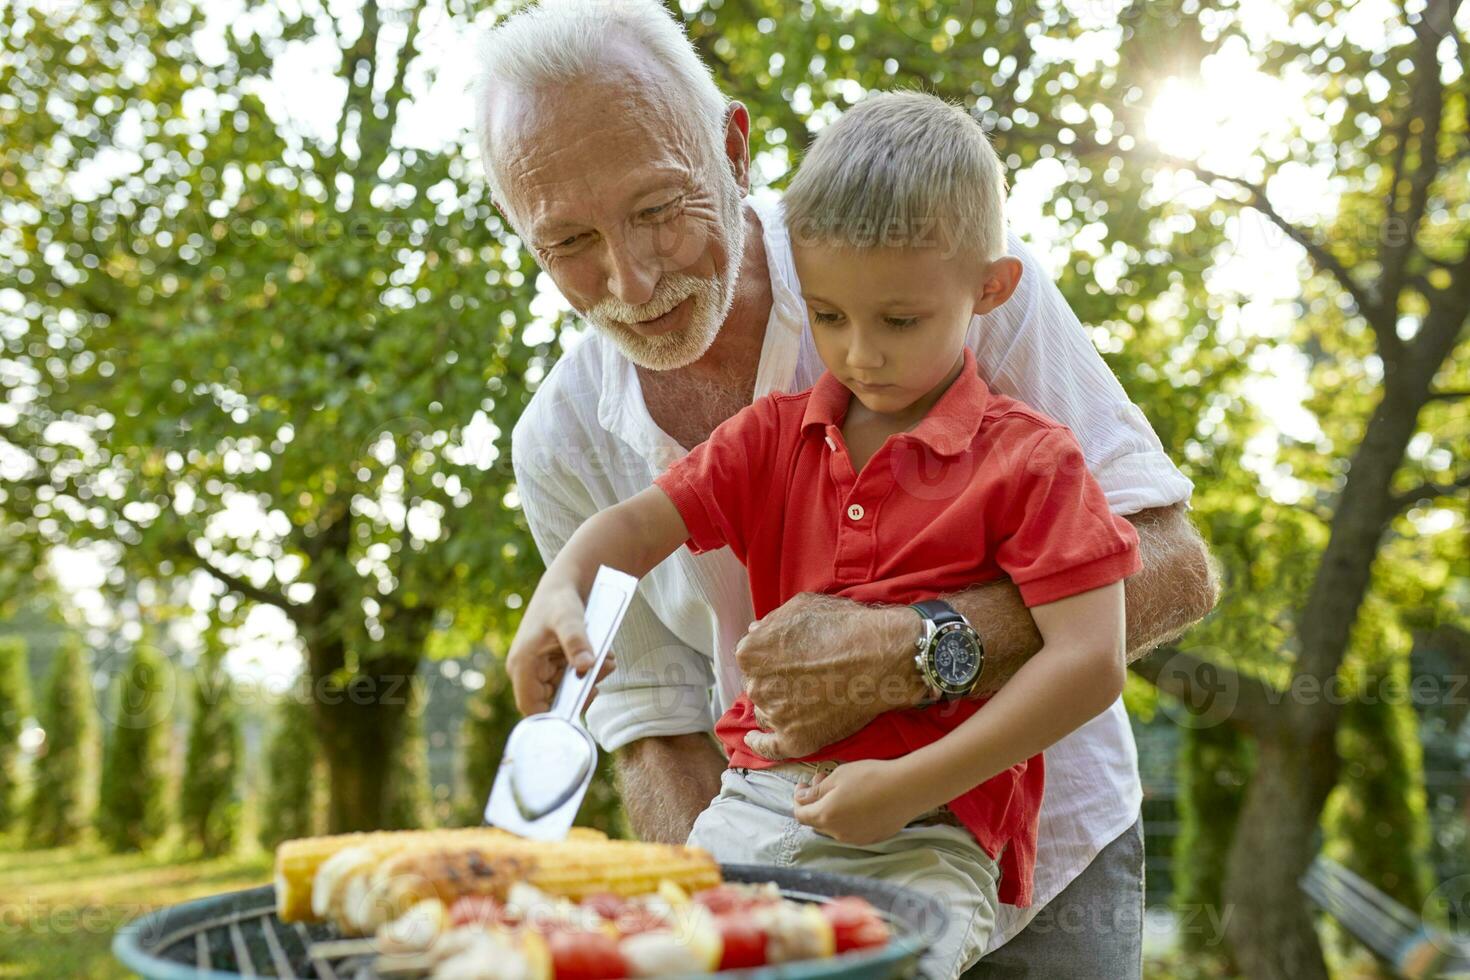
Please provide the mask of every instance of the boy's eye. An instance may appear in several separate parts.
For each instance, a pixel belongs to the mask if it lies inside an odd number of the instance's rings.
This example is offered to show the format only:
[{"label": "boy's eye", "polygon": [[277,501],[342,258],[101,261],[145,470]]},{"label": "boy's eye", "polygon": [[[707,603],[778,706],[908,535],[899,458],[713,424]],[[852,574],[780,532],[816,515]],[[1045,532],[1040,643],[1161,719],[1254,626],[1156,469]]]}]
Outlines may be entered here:
[{"label": "boy's eye", "polygon": [[886,322],[889,326],[898,329],[904,329],[912,326],[918,321],[918,317],[886,317]]},{"label": "boy's eye", "polygon": [[839,322],[842,318],[842,314],[830,312],[813,310],[811,311],[814,322],[823,323],[834,323]]}]

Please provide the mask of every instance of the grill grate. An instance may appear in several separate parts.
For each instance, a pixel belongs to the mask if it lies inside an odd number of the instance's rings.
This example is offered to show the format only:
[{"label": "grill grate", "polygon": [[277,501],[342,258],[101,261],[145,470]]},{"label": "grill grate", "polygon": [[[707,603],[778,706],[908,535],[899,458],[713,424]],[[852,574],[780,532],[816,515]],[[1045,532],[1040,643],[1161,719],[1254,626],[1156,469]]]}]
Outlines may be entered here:
[{"label": "grill grate", "polygon": [[[373,980],[376,976],[361,941],[342,942],[337,930],[326,924],[283,924],[276,916],[274,888],[266,886],[156,910],[123,927],[112,947],[125,965],[150,980],[233,980],[238,977],[273,977],[285,980]],[[790,980],[883,980],[904,974],[941,929],[946,911],[938,899],[881,882],[793,869],[725,865],[726,881],[775,881],[788,898],[822,903],[834,895],[851,894],[866,896],[893,925],[898,940],[879,953],[783,966],[779,975]],[[756,971],[751,980],[774,980],[777,969]]]},{"label": "grill grate", "polygon": [[187,965],[200,972],[221,971],[245,977],[274,977],[283,980],[350,980],[361,966],[359,956],[319,956],[315,945],[340,937],[327,925],[284,924],[276,918],[273,892],[267,888],[241,894],[258,898],[247,907],[189,922],[145,943],[151,956],[171,964]]}]

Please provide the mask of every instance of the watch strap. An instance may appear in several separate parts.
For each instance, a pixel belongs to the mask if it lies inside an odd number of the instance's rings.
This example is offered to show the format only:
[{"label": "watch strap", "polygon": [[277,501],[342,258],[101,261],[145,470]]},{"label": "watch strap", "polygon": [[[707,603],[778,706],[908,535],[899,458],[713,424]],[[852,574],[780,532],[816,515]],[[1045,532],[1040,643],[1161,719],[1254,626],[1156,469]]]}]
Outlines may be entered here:
[{"label": "watch strap", "polygon": [[918,611],[920,615],[938,625],[943,625],[953,622],[966,622],[963,616],[948,603],[938,599],[934,599],[911,604],[913,608]]}]

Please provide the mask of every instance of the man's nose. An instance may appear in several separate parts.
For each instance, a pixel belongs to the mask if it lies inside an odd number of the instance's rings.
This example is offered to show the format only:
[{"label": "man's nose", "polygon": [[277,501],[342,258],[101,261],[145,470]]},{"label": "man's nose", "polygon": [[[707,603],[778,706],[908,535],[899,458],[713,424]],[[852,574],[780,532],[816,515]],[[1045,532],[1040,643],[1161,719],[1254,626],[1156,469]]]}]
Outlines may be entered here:
[{"label": "man's nose", "polygon": [[609,293],[625,304],[639,306],[649,302],[662,272],[655,256],[640,248],[636,236],[629,236],[616,240],[608,240],[608,263],[606,287]]}]

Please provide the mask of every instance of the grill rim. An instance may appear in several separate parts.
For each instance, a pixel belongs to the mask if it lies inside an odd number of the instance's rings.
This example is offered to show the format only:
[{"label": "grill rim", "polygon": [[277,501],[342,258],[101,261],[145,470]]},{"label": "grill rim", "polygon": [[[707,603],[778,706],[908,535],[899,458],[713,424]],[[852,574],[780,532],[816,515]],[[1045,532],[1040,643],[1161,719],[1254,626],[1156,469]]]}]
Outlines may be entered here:
[{"label": "grill rim", "polygon": [[[878,880],[791,867],[731,864],[721,866],[726,882],[776,882],[783,896],[800,901],[823,903],[838,895],[858,895],[871,901],[895,929],[895,936],[884,948],[870,952],[854,952],[827,959],[801,961],[730,973],[742,980],[815,980],[900,975],[939,937],[946,913],[938,897]],[[280,976],[261,973],[249,956],[254,973],[230,972],[211,967],[187,966],[156,954],[193,938],[197,945],[215,929],[226,929],[226,942],[232,944],[242,923],[263,918],[262,934],[293,929],[308,950],[311,940],[302,923],[281,923],[275,916],[275,886],[263,886],[218,894],[149,911],[121,927],[113,939],[112,953],[125,967],[150,980],[237,980],[249,976]],[[321,980],[337,980],[333,964],[310,959],[314,971]],[[268,967],[276,970],[275,956]]]}]

